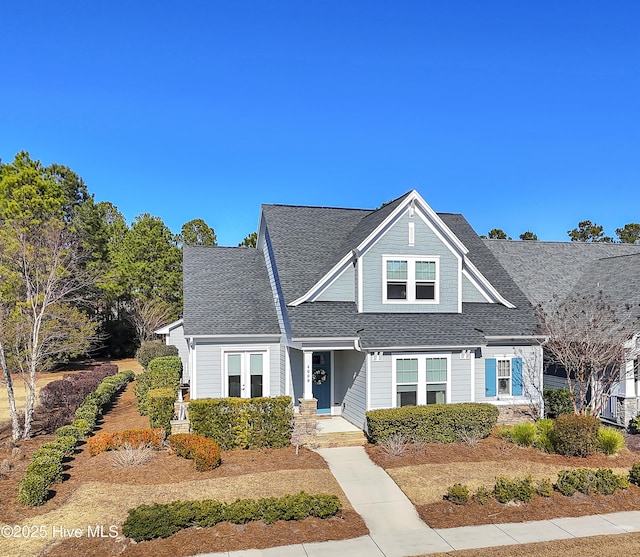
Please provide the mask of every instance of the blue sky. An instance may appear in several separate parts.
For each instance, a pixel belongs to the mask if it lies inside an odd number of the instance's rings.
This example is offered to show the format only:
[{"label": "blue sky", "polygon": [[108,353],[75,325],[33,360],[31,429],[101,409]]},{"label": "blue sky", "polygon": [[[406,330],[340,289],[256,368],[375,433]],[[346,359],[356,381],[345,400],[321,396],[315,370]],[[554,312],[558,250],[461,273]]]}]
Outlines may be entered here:
[{"label": "blue sky", "polygon": [[635,0],[590,1],[306,1],[97,1],[23,1],[3,4],[0,40],[0,158],[7,163],[22,148],[44,163],[65,163],[81,175],[97,199],[115,203],[129,221],[144,211],[159,216],[176,233],[187,220],[203,217],[216,231],[220,245],[235,245],[256,228],[261,202],[373,208],[415,188],[437,212],[462,212],[480,235],[497,226],[513,237],[532,229],[541,240],[568,240],[566,232],[586,218],[603,225],[607,234],[629,222],[640,222],[640,3]]}]

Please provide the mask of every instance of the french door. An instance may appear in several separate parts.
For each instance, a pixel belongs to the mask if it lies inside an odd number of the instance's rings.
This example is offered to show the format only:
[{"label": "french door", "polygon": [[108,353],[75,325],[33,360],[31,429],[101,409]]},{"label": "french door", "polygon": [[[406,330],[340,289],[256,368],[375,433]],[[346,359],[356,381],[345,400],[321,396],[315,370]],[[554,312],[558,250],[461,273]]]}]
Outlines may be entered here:
[{"label": "french door", "polygon": [[265,396],[264,383],[266,356],[266,352],[231,352],[225,354],[225,384],[226,389],[225,396],[231,397],[250,398]]}]

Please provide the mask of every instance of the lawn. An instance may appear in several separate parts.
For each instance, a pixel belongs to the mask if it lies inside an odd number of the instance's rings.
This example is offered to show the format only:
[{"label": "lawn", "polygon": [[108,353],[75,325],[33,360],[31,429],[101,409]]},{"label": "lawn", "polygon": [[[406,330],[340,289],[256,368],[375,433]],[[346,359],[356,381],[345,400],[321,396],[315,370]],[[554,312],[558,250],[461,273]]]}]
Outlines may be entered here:
[{"label": "lawn", "polygon": [[422,519],[432,527],[443,528],[490,523],[519,522],[567,516],[578,516],[640,509],[640,488],[634,485],[611,496],[575,494],[572,498],[555,493],[549,498],[536,496],[529,504],[501,504],[494,500],[484,505],[471,502],[466,505],[455,505],[443,499],[449,486],[459,482],[469,486],[471,493],[481,486],[493,487],[497,475],[512,478],[530,476],[537,480],[547,478],[555,482],[559,470],[578,467],[599,468],[610,468],[618,473],[626,475],[633,464],[640,461],[640,455],[625,448],[614,456],[598,454],[588,458],[570,458],[544,453],[534,448],[519,447],[493,435],[471,447],[462,443],[446,444],[429,444],[418,450],[407,449],[403,455],[393,457],[386,454],[382,447],[369,445],[367,451],[372,460],[385,469],[413,503]]},{"label": "lawn", "polygon": [[[26,539],[0,539],[0,555],[43,555],[60,556],[81,555],[110,556],[163,555],[180,557],[199,553],[274,546],[361,536],[367,533],[366,525],[354,511],[322,458],[315,453],[304,449],[296,457],[294,448],[223,452],[223,464],[210,472],[196,472],[192,463],[163,450],[156,453],[150,462],[134,468],[113,467],[111,452],[90,457],[82,445],[68,464],[65,481],[55,486],[56,494],[41,507],[31,508],[16,503],[17,487],[33,451],[52,436],[40,436],[14,447],[6,430],[0,438],[0,459],[11,462],[13,469],[0,478],[0,525],[44,526],[47,536]],[[570,467],[608,467],[625,473],[640,457],[627,449],[613,457],[598,455],[585,459],[547,455],[534,449],[519,448],[493,436],[473,446],[462,444],[431,444],[395,457],[386,456],[380,447],[368,446],[367,451],[373,460],[386,470],[413,502],[422,518],[431,526],[444,528],[472,524],[512,522],[640,509],[640,489],[634,486],[613,496],[537,497],[528,505],[474,504],[457,506],[443,500],[447,487],[456,482],[466,483],[473,489],[481,485],[492,485],[496,475],[555,479],[558,470]],[[107,532],[114,525],[118,534],[129,509],[142,503],[167,502],[172,500],[213,498],[225,501],[296,493],[302,490],[311,493],[332,493],[340,496],[344,509],[337,517],[324,520],[310,518],[299,522],[280,522],[268,526],[260,522],[245,525],[219,524],[213,528],[184,530],[166,539],[136,544],[120,535],[114,538],[64,538],[59,532],[53,536],[53,527],[79,528],[84,532],[99,525]],[[640,538],[637,534],[578,540],[564,540],[526,546],[516,546],[450,553],[457,556],[506,557],[536,554],[542,557],[567,553],[587,556],[604,555],[634,554]],[[131,384],[105,415],[98,431],[110,432],[132,428],[148,427],[148,419],[138,414]],[[132,368],[130,361],[119,369]]]},{"label": "lawn", "polygon": [[[349,538],[366,534],[367,530],[362,520],[354,511],[322,458],[314,452],[303,449],[296,457],[294,448],[223,452],[223,464],[210,472],[196,472],[192,461],[180,458],[167,451],[158,451],[147,464],[131,468],[113,467],[111,453],[103,453],[91,458],[83,446],[68,463],[67,480],[54,486],[57,494],[41,507],[24,507],[16,501],[18,484],[35,448],[53,436],[42,436],[20,444],[20,454],[12,457],[12,445],[6,434],[0,441],[0,459],[11,459],[15,468],[0,480],[0,525],[44,526],[47,536],[24,539],[0,539],[0,555],[36,555],[168,555],[177,556],[250,547],[262,548],[284,544]],[[268,526],[258,523],[241,526],[222,523],[212,528],[183,531],[167,539],[136,544],[125,538],[80,538],[62,539],[59,529],[54,536],[52,529],[61,525],[70,530],[76,528],[86,533],[88,526],[102,525],[108,534],[110,526],[116,526],[118,534],[129,509],[144,503],[211,498],[229,502],[239,498],[256,498],[296,493],[303,490],[309,493],[332,493],[340,496],[344,510],[336,517],[324,520],[311,518],[295,523],[278,523]],[[99,431],[114,431],[132,428],[149,427],[148,418],[139,416],[131,384],[120,396],[101,424]]]}]

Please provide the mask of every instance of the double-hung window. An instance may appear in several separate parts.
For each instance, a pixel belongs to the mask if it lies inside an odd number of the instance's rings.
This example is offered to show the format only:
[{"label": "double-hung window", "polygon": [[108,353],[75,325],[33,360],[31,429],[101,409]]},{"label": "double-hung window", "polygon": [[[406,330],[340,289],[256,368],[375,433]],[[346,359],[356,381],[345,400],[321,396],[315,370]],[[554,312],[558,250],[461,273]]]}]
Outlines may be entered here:
[{"label": "double-hung window", "polygon": [[439,261],[437,257],[422,257],[384,256],[383,261],[383,269],[384,273],[383,282],[383,301],[389,303],[433,303],[438,301],[438,271]]},{"label": "double-hung window", "polygon": [[396,399],[396,405],[399,407],[413,405],[417,405],[418,397],[418,358],[398,358],[396,361],[396,380],[397,384]]},{"label": "double-hung window", "polygon": [[497,359],[496,366],[497,364],[497,375],[498,391],[498,395],[511,395],[511,359]]},{"label": "double-hung window", "polygon": [[265,372],[265,365],[267,358],[267,354],[263,352],[229,352],[225,354],[225,383],[226,391],[225,396],[233,397],[250,398],[265,396],[265,384],[264,380]]},{"label": "double-hung window", "polygon": [[399,407],[411,405],[440,404],[448,402],[450,363],[450,357],[446,355],[433,355],[420,355],[394,356],[393,360],[395,385],[395,406]]}]

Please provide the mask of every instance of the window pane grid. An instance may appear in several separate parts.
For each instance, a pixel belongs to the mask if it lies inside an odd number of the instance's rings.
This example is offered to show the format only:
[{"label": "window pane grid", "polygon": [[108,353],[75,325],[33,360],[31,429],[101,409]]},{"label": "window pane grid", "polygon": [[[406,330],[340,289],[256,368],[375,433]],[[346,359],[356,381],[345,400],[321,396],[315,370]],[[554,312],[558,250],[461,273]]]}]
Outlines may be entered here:
[{"label": "window pane grid", "polygon": [[407,280],[407,261],[387,261],[387,280]]},{"label": "window pane grid", "polygon": [[396,379],[397,383],[417,383],[418,379],[418,359],[400,359],[396,361]]},{"label": "window pane grid", "polygon": [[447,382],[447,360],[444,358],[431,358],[426,360],[426,379],[428,383],[437,382]]},{"label": "window pane grid", "polygon": [[435,262],[420,261],[416,261],[415,266],[415,276],[416,280],[435,281],[436,275],[436,267]]},{"label": "window pane grid", "polygon": [[510,377],[511,369],[510,360],[497,360],[497,367],[498,377]]}]

